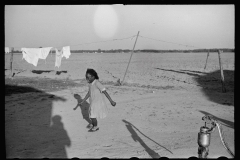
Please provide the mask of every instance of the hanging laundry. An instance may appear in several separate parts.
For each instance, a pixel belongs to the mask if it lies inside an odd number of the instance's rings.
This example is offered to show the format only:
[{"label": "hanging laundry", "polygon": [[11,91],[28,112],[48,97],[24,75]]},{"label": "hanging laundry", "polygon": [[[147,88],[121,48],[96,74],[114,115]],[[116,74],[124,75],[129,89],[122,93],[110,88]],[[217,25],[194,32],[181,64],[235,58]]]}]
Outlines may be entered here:
[{"label": "hanging laundry", "polygon": [[62,50],[59,52],[55,47],[56,56],[55,67],[58,67],[59,68],[61,64],[62,54],[63,54],[63,50]]},{"label": "hanging laundry", "polygon": [[10,53],[10,48],[9,47],[5,47],[5,53]]},{"label": "hanging laundry", "polygon": [[48,55],[52,47],[47,47],[45,48],[23,48],[21,49],[23,56],[24,59],[29,63],[35,65],[33,66],[37,66],[38,60],[39,59],[46,59],[46,58]]},{"label": "hanging laundry", "polygon": [[23,55],[23,59],[24,59],[29,63],[35,65],[33,66],[37,66],[38,60],[41,53],[41,49],[37,48],[21,48],[21,50]]},{"label": "hanging laundry", "polygon": [[41,49],[41,53],[39,57],[41,59],[46,59],[46,58],[50,52],[50,50],[53,48],[51,47],[46,47],[42,48],[38,48]]},{"label": "hanging laundry", "polygon": [[62,57],[66,57],[67,60],[71,54],[70,50],[70,46],[65,46],[65,48],[64,46],[62,50],[63,52]]}]

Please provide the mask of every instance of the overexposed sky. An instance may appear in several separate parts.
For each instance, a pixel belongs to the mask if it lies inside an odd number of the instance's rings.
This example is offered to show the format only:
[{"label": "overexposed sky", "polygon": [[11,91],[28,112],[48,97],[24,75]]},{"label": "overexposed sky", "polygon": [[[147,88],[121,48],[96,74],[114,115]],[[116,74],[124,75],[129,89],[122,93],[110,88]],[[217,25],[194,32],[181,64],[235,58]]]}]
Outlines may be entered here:
[{"label": "overexposed sky", "polygon": [[[141,36],[147,37],[164,41],[195,46],[201,48],[235,48],[234,44],[235,40],[235,5],[119,5],[104,6],[106,5],[5,5],[5,46],[10,47],[17,47],[16,49],[23,47],[35,48],[42,47],[55,47],[60,49],[64,46],[70,46],[71,50],[76,49],[132,49],[134,44],[135,38],[118,41],[80,45],[85,43],[125,38],[135,36],[139,30]],[[139,37],[135,49],[197,49],[194,48],[157,41]]]}]

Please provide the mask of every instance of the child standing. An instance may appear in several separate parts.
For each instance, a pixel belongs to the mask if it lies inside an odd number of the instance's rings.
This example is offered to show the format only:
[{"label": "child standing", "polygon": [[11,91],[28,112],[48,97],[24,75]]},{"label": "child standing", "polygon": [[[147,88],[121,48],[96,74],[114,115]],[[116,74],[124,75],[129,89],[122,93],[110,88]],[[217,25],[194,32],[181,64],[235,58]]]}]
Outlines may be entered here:
[{"label": "child standing", "polygon": [[80,104],[81,106],[89,97],[90,104],[89,111],[89,115],[92,122],[91,128],[89,131],[89,132],[93,132],[99,130],[99,128],[97,125],[97,118],[99,118],[101,119],[106,117],[107,115],[107,108],[106,103],[104,98],[104,94],[107,97],[113,107],[114,106],[116,105],[116,102],[113,101],[107,92],[104,86],[98,81],[99,79],[98,75],[94,69],[87,69],[86,74],[86,80],[88,81],[89,85],[89,90],[87,94]]}]

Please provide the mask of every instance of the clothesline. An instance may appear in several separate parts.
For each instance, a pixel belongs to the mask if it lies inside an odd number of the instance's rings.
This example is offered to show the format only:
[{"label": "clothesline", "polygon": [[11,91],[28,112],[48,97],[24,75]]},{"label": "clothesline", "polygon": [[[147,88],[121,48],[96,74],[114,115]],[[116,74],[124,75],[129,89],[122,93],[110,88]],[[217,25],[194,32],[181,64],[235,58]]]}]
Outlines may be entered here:
[{"label": "clothesline", "polygon": [[147,39],[150,39],[156,41],[160,41],[165,43],[169,43],[178,45],[182,45],[182,46],[195,48],[204,49],[204,48],[194,46],[190,45],[177,43],[171,42],[166,41],[152,38],[139,35],[139,37]]},{"label": "clothesline", "polygon": [[99,41],[93,42],[85,43],[73,45],[70,46],[76,46],[88,44],[99,43],[108,42],[112,41],[123,40],[132,38],[136,36],[137,35],[135,35],[130,37],[119,39],[115,39],[103,41]]},{"label": "clothesline", "polygon": [[[38,60],[39,59],[46,59],[47,55],[48,57],[49,52],[52,53],[52,49],[54,49],[56,53],[56,60],[55,65],[56,67],[60,67],[61,63],[61,60],[64,55],[67,58],[69,58],[70,54],[70,46],[66,46],[59,52],[57,48],[60,48],[58,47],[48,47],[32,48],[14,47],[5,47],[5,52],[7,52],[10,48],[14,49],[15,48],[21,48],[22,53],[23,55],[23,59],[24,59],[29,63],[34,64],[32,65],[37,66]],[[115,39],[104,41],[99,41],[86,43],[71,45],[71,46],[88,45],[86,44],[100,43],[114,41],[122,40],[131,39],[135,37],[135,36],[136,35],[128,37],[119,39]]]},{"label": "clothesline", "polygon": [[[23,58],[29,63],[34,64],[32,65],[37,66],[38,60],[39,59],[46,59],[47,55],[48,57],[49,52],[52,53],[52,49],[56,48],[55,49],[56,55],[56,59],[55,66],[59,68],[61,64],[61,60],[64,56],[67,58],[69,58],[70,54],[70,46],[77,46],[93,44],[100,43],[104,43],[108,42],[125,40],[130,39],[132,40],[133,38],[137,36],[137,35],[135,35],[128,37],[124,38],[114,39],[102,41],[98,41],[85,43],[69,45],[64,47],[63,48],[60,52],[56,49],[61,47],[50,47],[32,48],[15,47],[5,47],[5,53],[9,53],[10,49],[11,48],[21,48],[22,54],[23,54]],[[191,45],[183,44],[172,42],[162,40],[144,36],[138,35],[140,38],[148,39],[161,42],[168,43],[176,45],[179,45],[187,47],[200,48],[200,47],[193,46]]]},{"label": "clothesline", "polygon": [[[152,39],[150,40],[158,41],[162,42],[167,43],[178,45],[185,46],[185,47],[189,47],[201,49],[206,49],[204,48],[195,46],[186,44],[183,44],[172,42],[162,40],[148,37],[139,35],[139,37],[147,39]],[[132,39],[138,35],[134,35],[126,38],[116,39],[115,39],[103,41],[99,41],[93,42],[83,43],[74,45],[70,45],[72,46],[87,45],[85,44],[89,45],[87,44],[101,43],[114,41],[119,40]]]},{"label": "clothesline", "polygon": [[[124,38],[114,39],[103,41],[99,41],[91,42],[77,44],[67,45],[64,46],[74,46],[87,45],[97,43],[101,43],[114,41],[118,41],[122,40],[131,39],[137,36],[135,35],[133,36],[132,36]],[[24,47],[14,46],[16,47],[11,47],[14,48],[22,48]],[[56,46],[53,48],[60,48],[63,46]]]},{"label": "clothesline", "polygon": [[67,60],[71,54],[70,50],[70,46],[64,46],[61,51],[58,51],[57,48],[50,47],[40,48],[22,48],[21,50],[23,55],[23,59],[25,59],[28,63],[32,64],[36,67],[39,59],[46,59],[49,54],[49,53],[51,49],[55,49],[56,55],[55,67],[57,67],[59,68],[61,64],[61,61],[62,57],[65,57]]},{"label": "clothesline", "polygon": [[[123,38],[113,39],[109,40],[101,41],[90,42],[77,44],[67,45],[70,46],[76,46],[87,45],[99,43],[104,43],[108,42],[119,41],[123,40],[132,39],[138,35],[134,35],[129,37]],[[166,43],[174,44],[175,45],[179,45],[187,47],[202,49],[206,49],[204,48],[191,45],[178,43],[166,41],[162,40],[149,37],[145,36],[139,35],[139,37],[144,39],[148,39],[161,42]],[[54,48],[59,48],[63,46],[61,46],[57,46]],[[14,48],[23,48],[21,47],[11,47]]]},{"label": "clothesline", "polygon": [[[103,43],[115,41],[119,41],[128,39],[132,39],[137,36],[135,35],[132,36],[124,38],[114,39],[104,41],[100,41],[90,42],[77,44],[67,45],[70,46],[76,46],[87,45],[99,43]],[[166,41],[162,40],[149,37],[139,35],[140,38],[150,39],[151,40],[158,41],[162,42],[167,43],[178,45],[181,45],[182,46],[195,48],[204,49],[201,47],[199,47],[191,45],[178,43]],[[63,46],[57,46],[54,48],[59,48]],[[23,48],[21,47],[12,47],[15,48]]]}]

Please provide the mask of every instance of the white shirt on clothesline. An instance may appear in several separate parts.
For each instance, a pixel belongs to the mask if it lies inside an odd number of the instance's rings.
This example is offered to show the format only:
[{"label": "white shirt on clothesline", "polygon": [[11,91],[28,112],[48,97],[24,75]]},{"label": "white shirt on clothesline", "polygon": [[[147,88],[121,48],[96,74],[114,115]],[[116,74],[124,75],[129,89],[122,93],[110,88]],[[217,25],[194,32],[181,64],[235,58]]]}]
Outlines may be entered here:
[{"label": "white shirt on clothesline", "polygon": [[62,52],[62,57],[65,57],[67,60],[71,54],[70,50],[70,46],[66,46],[62,48],[63,54]]}]

